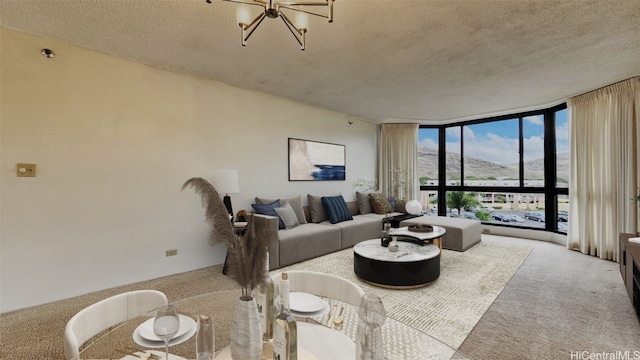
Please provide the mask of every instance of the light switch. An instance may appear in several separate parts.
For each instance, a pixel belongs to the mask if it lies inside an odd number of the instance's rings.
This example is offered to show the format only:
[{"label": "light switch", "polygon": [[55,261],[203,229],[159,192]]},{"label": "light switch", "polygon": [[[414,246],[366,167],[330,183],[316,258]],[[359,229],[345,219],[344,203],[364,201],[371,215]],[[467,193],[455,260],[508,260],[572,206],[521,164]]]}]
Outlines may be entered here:
[{"label": "light switch", "polygon": [[19,177],[35,177],[36,175],[36,164],[32,164],[18,163],[16,169],[18,178]]}]

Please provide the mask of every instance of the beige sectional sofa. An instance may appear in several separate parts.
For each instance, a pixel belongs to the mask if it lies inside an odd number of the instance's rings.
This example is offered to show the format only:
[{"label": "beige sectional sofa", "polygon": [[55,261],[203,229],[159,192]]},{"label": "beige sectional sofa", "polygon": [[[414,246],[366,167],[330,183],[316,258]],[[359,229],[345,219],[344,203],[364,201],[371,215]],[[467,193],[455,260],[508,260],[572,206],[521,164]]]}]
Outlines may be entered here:
[{"label": "beige sectional sofa", "polygon": [[[392,212],[384,214],[376,214],[371,208],[363,207],[364,199],[361,194],[357,194],[358,201],[345,202],[352,219],[333,223],[329,221],[322,207],[318,202],[321,197],[308,195],[308,206],[302,206],[300,195],[285,199],[281,202],[291,204],[300,225],[289,228],[279,229],[279,217],[254,213],[253,218],[257,225],[267,226],[278,231],[278,241],[269,245],[270,261],[270,269],[275,269],[331,253],[351,247],[362,241],[380,237],[382,228],[382,222],[385,216],[392,216],[403,215],[403,212]],[[481,231],[481,222],[474,220],[429,216],[423,216],[399,222],[401,227],[419,223],[441,226],[448,230],[443,239],[443,248],[452,250],[463,251],[476,244],[480,241]],[[256,198],[256,204],[270,204],[275,199]]]}]

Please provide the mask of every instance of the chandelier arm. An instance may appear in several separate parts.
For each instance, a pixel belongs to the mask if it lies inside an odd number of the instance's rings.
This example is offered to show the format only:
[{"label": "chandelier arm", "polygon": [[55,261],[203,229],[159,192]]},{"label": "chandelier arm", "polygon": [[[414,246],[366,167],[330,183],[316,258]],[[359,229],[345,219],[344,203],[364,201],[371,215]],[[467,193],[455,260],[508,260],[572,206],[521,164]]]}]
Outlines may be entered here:
[{"label": "chandelier arm", "polygon": [[304,13],[329,19],[329,23],[333,21],[332,12],[330,12],[331,14],[324,14],[319,12],[315,12],[310,10],[300,9],[302,8],[293,7],[285,5],[278,6],[282,9],[286,9],[290,10]]},{"label": "chandelier arm", "polygon": [[301,46],[301,50],[305,50],[305,37],[306,29],[298,29],[284,13],[279,13],[281,14],[281,18],[294,37],[300,45]]},{"label": "chandelier arm", "polygon": [[303,31],[302,32],[302,28],[297,28],[291,20],[287,17],[285,13],[281,12],[280,11],[280,16],[288,27],[289,27],[292,32],[293,32],[294,28],[298,35],[302,35]]},{"label": "chandelier arm", "polygon": [[[245,46],[246,42],[253,33],[259,26],[267,15],[264,13],[262,13],[256,17],[249,25],[244,24],[240,24],[240,25],[242,29],[243,37],[242,41],[243,40],[242,44]],[[249,32],[245,37],[246,30],[249,30]]]},{"label": "chandelier arm", "polygon": [[[333,0],[325,0],[327,1],[317,2],[302,2],[286,1],[282,1],[278,2],[278,5],[295,6],[326,6],[331,4],[329,3],[333,3]],[[229,1],[227,0],[222,0],[225,1]]]},{"label": "chandelier arm", "polygon": [[260,13],[248,24],[244,24],[240,23],[241,26],[244,25],[246,30],[251,29],[251,32],[257,28],[258,26],[266,16],[266,14],[264,13]]},{"label": "chandelier arm", "polygon": [[[264,7],[266,6],[267,2],[263,0],[222,0],[220,1],[228,2],[239,3],[249,5],[254,5]],[[211,3],[210,0],[207,0],[208,3]]]}]

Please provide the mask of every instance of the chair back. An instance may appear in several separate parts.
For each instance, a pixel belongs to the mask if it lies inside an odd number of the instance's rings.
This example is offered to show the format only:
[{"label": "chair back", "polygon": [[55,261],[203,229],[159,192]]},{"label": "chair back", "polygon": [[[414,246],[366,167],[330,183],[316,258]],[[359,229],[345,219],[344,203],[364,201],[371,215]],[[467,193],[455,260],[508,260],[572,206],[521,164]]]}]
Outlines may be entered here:
[{"label": "chair back", "polygon": [[64,335],[64,352],[66,360],[79,359],[79,347],[92,337],[103,331],[108,329],[113,326],[134,318],[140,316],[144,315],[157,308],[168,303],[166,295],[160,291],[154,290],[138,290],[120,294],[104,299],[85,308],[73,316],[66,324]]},{"label": "chair back", "polygon": [[[362,297],[365,293],[363,289],[357,284],[347,279],[329,274],[317,272],[300,270],[287,271],[291,292],[304,292],[337,300],[357,306],[359,306]],[[279,284],[281,277],[281,273],[277,273],[271,276],[275,284]]]}]

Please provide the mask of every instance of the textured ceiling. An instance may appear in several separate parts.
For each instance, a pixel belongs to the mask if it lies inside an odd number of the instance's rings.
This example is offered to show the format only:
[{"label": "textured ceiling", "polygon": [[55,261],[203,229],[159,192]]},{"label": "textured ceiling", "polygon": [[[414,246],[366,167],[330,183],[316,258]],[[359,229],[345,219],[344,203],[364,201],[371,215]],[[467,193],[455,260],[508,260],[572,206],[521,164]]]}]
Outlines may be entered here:
[{"label": "textured ceiling", "polygon": [[237,4],[214,0],[211,5],[202,0],[120,0],[66,0],[62,1],[0,0],[0,24],[9,28],[68,41],[73,44],[180,73],[184,73],[333,110],[374,122],[401,122],[440,123],[540,108],[563,102],[568,98],[640,74],[640,0],[469,1],[335,0],[335,21],[329,25],[326,19],[311,17],[305,52],[298,45],[280,19],[266,19],[243,48],[240,44],[240,31],[236,18]]}]

